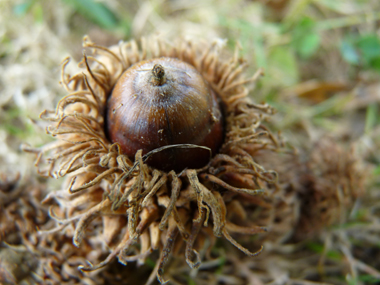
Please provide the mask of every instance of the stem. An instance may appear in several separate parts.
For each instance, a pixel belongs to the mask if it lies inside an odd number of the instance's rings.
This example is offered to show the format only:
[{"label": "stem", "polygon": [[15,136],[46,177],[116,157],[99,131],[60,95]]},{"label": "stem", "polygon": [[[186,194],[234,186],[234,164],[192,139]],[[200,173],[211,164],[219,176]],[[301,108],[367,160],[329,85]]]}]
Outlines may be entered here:
[{"label": "stem", "polygon": [[162,85],[166,82],[165,71],[162,65],[158,64],[155,64],[152,70],[153,77],[152,79],[152,83],[157,86],[161,86]]}]

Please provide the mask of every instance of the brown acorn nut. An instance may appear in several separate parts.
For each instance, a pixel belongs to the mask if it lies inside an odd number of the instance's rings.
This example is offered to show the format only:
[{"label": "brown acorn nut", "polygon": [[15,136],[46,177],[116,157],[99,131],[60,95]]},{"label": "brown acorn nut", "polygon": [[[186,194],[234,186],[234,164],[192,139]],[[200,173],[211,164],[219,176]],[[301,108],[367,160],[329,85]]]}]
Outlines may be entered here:
[{"label": "brown acorn nut", "polygon": [[193,66],[174,58],[163,57],[140,62],[127,69],[117,82],[107,103],[107,123],[108,135],[111,141],[119,143],[123,151],[130,159],[134,159],[136,152],[141,148],[144,154],[164,146],[190,144],[204,146],[210,149],[191,147],[172,147],[158,152],[149,157],[147,163],[156,168],[167,171],[171,170],[180,171],[186,168],[199,168],[207,164],[210,158],[210,150],[212,155],[216,154],[223,141],[223,128],[222,113],[215,94],[201,75]]}]

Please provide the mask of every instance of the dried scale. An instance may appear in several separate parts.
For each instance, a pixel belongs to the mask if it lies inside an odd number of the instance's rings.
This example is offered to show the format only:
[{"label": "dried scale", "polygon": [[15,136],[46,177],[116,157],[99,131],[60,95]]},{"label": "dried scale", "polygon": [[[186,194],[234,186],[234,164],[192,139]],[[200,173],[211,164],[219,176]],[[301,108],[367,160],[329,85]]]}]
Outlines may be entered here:
[{"label": "dried scale", "polygon": [[[52,122],[46,131],[57,140],[39,149],[26,148],[27,151],[36,152],[38,156],[36,163],[41,174],[57,178],[67,176],[67,182],[63,189],[49,194],[45,202],[55,201],[55,205],[51,207],[50,216],[57,221],[56,231],[65,230],[66,226],[74,224],[73,243],[80,248],[85,240],[99,239],[110,251],[108,257],[99,264],[79,266],[82,271],[91,271],[105,266],[116,257],[123,264],[133,261],[144,263],[147,256],[157,249],[161,253],[148,283],[156,276],[164,284],[163,269],[173,249],[179,250],[178,244],[183,243],[185,258],[190,267],[195,268],[201,264],[199,252],[207,238],[213,244],[215,237],[224,237],[247,255],[254,256],[262,251],[251,252],[232,239],[231,233],[256,234],[267,230],[259,225],[247,228],[228,221],[227,209],[239,206],[240,200],[263,193],[269,186],[277,181],[277,172],[266,169],[255,161],[255,155],[264,150],[275,153],[283,146],[262,123],[274,110],[266,104],[255,104],[248,96],[250,90],[246,87],[261,75],[261,71],[248,78],[243,74],[247,64],[239,57],[237,47],[233,58],[226,58],[223,48],[225,41],[217,40],[211,43],[180,40],[169,44],[159,39],[141,40],[140,46],[136,41],[122,42],[110,48],[101,47],[84,38],[84,47],[91,49],[91,55],[85,55],[79,66],[84,69],[72,77],[64,72],[69,59],[63,61],[62,84],[69,94],[60,100],[55,111],[43,111],[41,119]],[[206,164],[196,168],[189,168],[185,165],[171,168],[168,164],[163,170],[149,166],[149,157],[171,149],[211,149],[208,145],[199,148],[196,142],[180,142],[176,145],[162,146],[152,150],[138,150],[133,157],[127,155],[120,143],[110,141],[106,126],[109,98],[118,80],[127,69],[143,61],[164,57],[176,59],[192,66],[200,75],[215,95],[224,115],[224,133],[221,145]]]},{"label": "dried scale", "polygon": [[10,172],[0,173],[0,284],[19,284],[22,279],[33,281],[30,272],[36,270],[38,263],[37,255],[33,251],[36,247],[38,240],[36,237],[36,225],[44,224],[48,219],[47,213],[43,211],[39,201],[43,196],[43,190],[34,183],[29,182],[28,187],[17,182],[21,179],[19,174],[13,174]]},{"label": "dried scale", "polygon": [[[259,235],[254,244],[266,243],[274,248],[278,246],[301,243],[307,240],[318,240],[326,236],[332,225],[341,225],[349,221],[353,206],[364,197],[371,177],[369,168],[364,162],[355,142],[346,147],[342,143],[327,136],[323,136],[303,149],[299,149],[296,154],[289,153],[280,155],[269,151],[258,152],[254,158],[267,168],[275,166],[279,177],[278,182],[270,187],[268,194],[259,198],[253,197],[245,200],[237,199],[244,210],[243,214],[236,209],[231,209],[229,214],[234,216],[233,221],[239,219],[243,221],[254,221],[267,227],[269,232]],[[272,262],[270,257],[271,253],[268,249],[266,254],[260,255],[256,262],[264,264]],[[252,245],[252,240],[245,236],[241,236],[239,240],[244,245]]]},{"label": "dried scale", "polygon": [[[55,221],[49,218],[48,205],[42,205],[41,201],[47,193],[46,185],[33,177],[16,175],[12,174],[13,169],[0,174],[0,284],[8,285],[31,284],[44,284],[48,285],[64,284],[114,284],[106,274],[85,274],[77,269],[78,265],[84,263],[89,259],[101,261],[104,254],[101,241],[85,241],[79,249],[72,244],[70,237],[70,230],[63,234],[57,231],[50,233],[48,229],[54,227]],[[128,282],[135,284],[134,280],[129,278]]]}]

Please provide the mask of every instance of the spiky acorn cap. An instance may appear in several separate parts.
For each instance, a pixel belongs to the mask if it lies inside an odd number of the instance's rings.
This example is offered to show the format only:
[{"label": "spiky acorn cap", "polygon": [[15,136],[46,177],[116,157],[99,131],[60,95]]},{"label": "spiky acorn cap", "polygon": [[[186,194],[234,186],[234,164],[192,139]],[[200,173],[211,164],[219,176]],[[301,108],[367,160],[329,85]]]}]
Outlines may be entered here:
[{"label": "spiky acorn cap", "polygon": [[[54,200],[59,204],[57,212],[52,207],[51,216],[56,219],[60,229],[74,222],[73,243],[79,247],[84,238],[100,238],[111,250],[107,258],[99,264],[92,266],[81,266],[82,270],[89,271],[106,266],[116,255],[121,263],[138,260],[141,264],[152,251],[160,249],[160,257],[152,276],[156,274],[160,282],[164,284],[163,268],[175,244],[184,242],[186,261],[192,267],[198,267],[201,261],[197,250],[202,247],[204,239],[210,238],[211,227],[215,237],[224,237],[248,255],[256,256],[262,249],[252,252],[244,248],[231,237],[230,233],[255,234],[266,230],[259,226],[245,228],[228,221],[226,212],[229,205],[239,203],[234,197],[247,197],[263,193],[269,184],[274,183],[278,179],[275,171],[267,170],[255,161],[255,154],[263,150],[276,151],[282,146],[263,124],[263,120],[274,112],[269,105],[254,104],[249,95],[249,86],[261,75],[261,71],[248,78],[243,74],[247,65],[239,56],[237,47],[233,57],[228,58],[223,49],[225,42],[221,40],[210,42],[179,40],[174,43],[168,43],[159,39],[141,40],[140,44],[133,40],[108,48],[98,46],[85,37],[83,46],[91,49],[91,55],[85,54],[81,63],[82,71],[72,76],[64,72],[69,59],[63,61],[62,82],[69,94],[60,100],[55,111],[43,111],[41,119],[52,122],[46,131],[57,140],[38,149],[28,149],[38,153],[37,165],[40,173],[46,176],[68,178],[65,189],[50,194],[46,200]],[[161,57],[176,58],[193,66],[216,94],[223,107],[225,126],[224,140],[219,152],[212,157],[206,166],[199,169],[186,169],[178,173],[173,170],[167,172],[150,167],[146,162],[151,153],[143,155],[142,151],[137,151],[133,160],[124,154],[118,143],[112,143],[106,135],[105,120],[108,99],[117,81],[126,69],[141,61]]]}]

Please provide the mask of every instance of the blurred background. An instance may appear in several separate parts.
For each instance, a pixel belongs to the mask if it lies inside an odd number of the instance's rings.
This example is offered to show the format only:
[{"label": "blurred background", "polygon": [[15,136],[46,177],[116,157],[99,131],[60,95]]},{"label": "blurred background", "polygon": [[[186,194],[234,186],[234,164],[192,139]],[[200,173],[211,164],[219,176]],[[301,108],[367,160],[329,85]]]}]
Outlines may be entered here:
[{"label": "blurred background", "polygon": [[[76,66],[82,55],[82,37],[88,34],[94,43],[106,46],[116,44],[121,40],[138,39],[145,36],[157,35],[166,39],[183,38],[225,39],[232,54],[237,45],[248,64],[247,72],[252,74],[259,68],[264,68],[265,76],[260,79],[251,95],[255,102],[267,102],[274,106],[278,111],[272,122],[272,128],[283,133],[285,139],[297,147],[302,147],[327,135],[344,144],[356,143],[373,176],[370,188],[373,193],[379,193],[380,155],[380,0],[256,0],[194,0],[108,1],[85,0],[0,0],[0,172],[18,171],[23,177],[36,174],[33,157],[19,150],[22,143],[38,146],[50,140],[45,134],[45,125],[38,120],[39,114],[46,109],[53,109],[60,98],[66,94],[59,83],[61,74],[61,61],[68,56],[73,57],[68,71],[77,71]],[[342,276],[350,284],[380,284],[369,272],[354,276]],[[380,210],[380,194],[373,194],[375,206],[370,209],[379,215]],[[323,252],[322,243],[310,244],[310,249],[315,252]],[[372,250],[380,251],[380,237],[374,238]],[[342,253],[332,252],[334,258],[343,258]],[[378,218],[372,221],[379,230],[380,223]],[[364,209],[355,221],[368,214]]]}]

